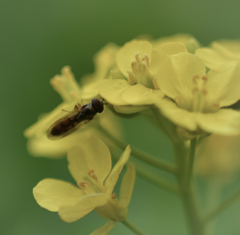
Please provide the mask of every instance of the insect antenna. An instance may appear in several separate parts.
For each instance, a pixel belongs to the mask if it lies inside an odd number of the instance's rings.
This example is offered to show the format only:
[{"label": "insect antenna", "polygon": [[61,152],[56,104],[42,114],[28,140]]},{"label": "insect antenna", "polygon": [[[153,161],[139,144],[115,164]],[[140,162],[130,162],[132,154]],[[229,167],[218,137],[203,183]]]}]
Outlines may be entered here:
[{"label": "insect antenna", "polygon": [[62,109],[62,111],[70,113],[73,111],[69,111]]}]

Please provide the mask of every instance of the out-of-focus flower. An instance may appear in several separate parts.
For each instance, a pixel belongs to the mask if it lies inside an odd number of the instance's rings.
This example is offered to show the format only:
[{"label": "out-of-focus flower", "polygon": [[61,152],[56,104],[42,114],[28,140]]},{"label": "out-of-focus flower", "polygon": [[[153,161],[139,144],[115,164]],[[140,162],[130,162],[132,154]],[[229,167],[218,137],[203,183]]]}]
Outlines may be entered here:
[{"label": "out-of-focus flower", "polygon": [[199,176],[215,180],[217,181],[226,182],[233,179],[237,174],[240,168],[240,144],[239,146],[240,139],[240,135],[234,136],[224,136],[214,134],[204,139],[200,144],[197,149],[197,160],[195,166],[195,171]]},{"label": "out-of-focus flower", "polygon": [[209,68],[214,68],[224,63],[236,63],[240,62],[240,41],[238,40],[221,40],[217,42],[212,42],[210,48],[201,48],[196,51],[196,55],[200,58],[201,58],[205,65]]},{"label": "out-of-focus flower", "polygon": [[103,80],[100,84],[99,89],[101,96],[111,104],[113,104],[118,112],[127,113],[132,113],[144,110],[151,106],[153,103],[153,98],[162,99],[164,95],[159,86],[157,85],[155,77],[160,67],[170,55],[187,52],[186,47],[181,43],[177,43],[173,42],[162,44],[153,49],[153,48],[150,42],[141,40],[134,40],[127,43],[121,48],[119,50],[116,57],[117,66],[124,78],[122,79],[118,79],[119,75],[118,73],[112,73],[112,79]]},{"label": "out-of-focus flower", "polygon": [[93,97],[90,99],[83,99],[82,96],[84,96],[82,89],[76,81],[71,71],[69,66],[65,66],[61,71],[61,75],[57,75],[51,79],[51,83],[54,89],[59,93],[63,100],[64,101],[51,112],[47,114],[41,115],[40,119],[34,124],[25,130],[24,135],[29,138],[27,146],[30,153],[34,156],[54,157],[55,158],[61,157],[66,155],[68,149],[75,145],[82,139],[91,134],[96,134],[109,144],[112,144],[102,133],[100,129],[102,128],[109,132],[112,135],[118,138],[122,138],[122,129],[120,124],[113,113],[109,110],[107,106],[104,106],[104,111],[100,114],[95,116],[93,120],[80,130],[76,131],[70,135],[62,139],[54,141],[48,139],[46,135],[47,129],[57,120],[66,114],[62,109],[69,111],[72,111],[74,107],[77,103],[83,104],[90,103]]},{"label": "out-of-focus flower", "polygon": [[170,56],[167,60],[161,67],[157,76],[157,84],[169,99],[162,100],[156,99],[156,105],[165,117],[166,117],[177,126],[177,130],[181,136],[187,139],[193,138],[199,135],[206,135],[211,133],[215,133],[225,135],[233,135],[240,132],[240,112],[230,109],[222,108],[232,105],[240,99],[240,64],[224,64],[213,70],[211,70],[206,74],[206,69],[202,61],[194,55],[187,53],[182,53]]},{"label": "out-of-focus flower", "polygon": [[94,73],[86,75],[82,77],[79,83],[83,85],[82,90],[82,99],[90,99],[95,96],[99,95],[99,88],[98,90],[99,82],[102,80],[110,77],[110,71],[116,67],[116,55],[119,48],[120,47],[113,43],[108,43],[108,44],[104,46],[101,50],[94,55],[94,61],[95,69]]},{"label": "out-of-focus flower", "polygon": [[[79,188],[69,183],[60,180],[52,179],[45,179],[39,182],[33,190],[33,194],[38,204],[44,208],[54,212],[58,212],[61,219],[67,222],[73,222],[81,218],[93,210],[109,221],[105,226],[101,227],[98,231],[106,232],[113,228],[117,220],[118,221],[123,222],[127,217],[128,211],[127,206],[129,205],[135,181],[136,172],[133,164],[128,164],[126,173],[124,175],[120,189],[119,201],[113,191],[123,167],[129,159],[131,150],[128,145],[119,160],[112,169],[111,153],[105,144],[99,139],[97,137],[91,136],[72,148],[69,152],[67,158],[69,163],[68,167]],[[99,234],[95,232],[94,234]]]},{"label": "out-of-focus flower", "polygon": [[173,36],[161,37],[161,38],[150,41],[154,48],[162,44],[170,42],[174,42],[181,43],[185,45],[189,53],[195,53],[196,50],[200,47],[200,43],[191,35],[190,34],[186,34],[178,33],[180,34],[171,35]]}]

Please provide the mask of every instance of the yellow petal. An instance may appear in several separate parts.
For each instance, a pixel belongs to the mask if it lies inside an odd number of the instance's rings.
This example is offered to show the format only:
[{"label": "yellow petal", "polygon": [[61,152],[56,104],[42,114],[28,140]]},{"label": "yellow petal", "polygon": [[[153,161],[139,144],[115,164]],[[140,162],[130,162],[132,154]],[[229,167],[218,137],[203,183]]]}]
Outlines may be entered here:
[{"label": "yellow petal", "polygon": [[128,104],[122,99],[122,93],[132,86],[125,80],[117,79],[110,80],[110,79],[108,80],[104,80],[100,82],[99,87],[99,92],[102,97],[109,103],[113,105],[124,105]]},{"label": "yellow petal", "polygon": [[228,61],[230,60],[212,49],[208,48],[201,48],[197,50],[196,51],[195,53],[197,57],[198,57],[202,60],[206,67],[207,67],[211,69],[216,67],[224,63],[230,62]]},{"label": "yellow petal", "polygon": [[196,113],[192,112],[188,112],[188,111],[177,107],[175,103],[169,100],[156,100],[156,102],[155,104],[162,114],[164,116],[167,118],[176,125],[184,128],[190,131],[194,131],[197,130],[196,115]]},{"label": "yellow petal", "polygon": [[127,105],[152,105],[153,103],[153,98],[155,98],[162,99],[164,96],[163,92],[161,90],[157,90],[151,89],[146,87],[141,84],[137,84],[130,87],[124,92],[123,91],[122,97],[125,102],[129,104]]},{"label": "yellow petal", "polygon": [[235,110],[227,109],[221,109],[214,113],[210,113],[190,112],[186,110],[177,107],[176,104],[171,101],[161,100],[163,101],[157,101],[155,105],[161,111],[162,115],[169,119],[171,121],[177,126],[181,127],[191,132],[199,133],[204,134],[201,132],[210,133],[215,133],[223,135],[234,135],[240,133],[240,112]]},{"label": "yellow petal", "polygon": [[158,86],[162,91],[164,93],[169,97],[173,99],[179,96],[184,99],[188,100],[190,92],[194,88],[195,84],[193,81],[193,77],[196,76],[202,77],[205,74],[206,70],[204,65],[200,59],[193,55],[188,53],[180,53],[175,55],[170,56],[168,60],[160,67],[157,77],[157,82]]},{"label": "yellow petal", "polygon": [[112,220],[110,221],[106,224],[96,230],[92,233],[89,235],[107,235],[110,231],[111,230],[112,230],[116,223],[116,221],[112,221]]},{"label": "yellow petal", "polygon": [[158,39],[152,41],[153,47],[156,47],[162,44],[170,42],[179,42],[184,44],[193,38],[193,36],[189,34],[184,34],[181,33],[173,35],[170,36],[162,37]]},{"label": "yellow petal", "polygon": [[40,206],[44,208],[54,212],[59,211],[60,206],[68,206],[76,204],[84,195],[84,194],[80,188],[76,187],[69,183],[60,180],[52,179],[45,179],[41,181],[33,188],[33,194],[35,199]]},{"label": "yellow petal", "polygon": [[229,59],[236,60],[240,60],[240,56],[235,53],[234,53],[227,48],[217,42],[213,42],[211,45],[214,50],[223,56]]},{"label": "yellow petal", "polygon": [[168,58],[168,56],[180,53],[187,53],[188,51],[184,44],[176,42],[168,42],[170,43],[165,43],[160,45],[153,50],[156,50],[158,52],[159,56],[159,64],[161,64],[165,62]]},{"label": "yellow petal", "polygon": [[124,45],[122,48],[120,48],[117,54],[116,59],[118,67],[122,73],[127,79],[128,77],[128,75],[126,71],[130,70],[131,72],[131,61],[132,63],[135,59],[135,55],[139,52],[141,57],[143,54],[147,54],[149,57],[151,56],[152,46],[149,42],[140,40],[132,40]]},{"label": "yellow petal", "polygon": [[206,113],[208,114],[199,113],[197,120],[199,127],[209,133],[214,133],[222,135],[235,135],[240,133],[240,112],[230,109],[221,109],[215,113]]},{"label": "yellow petal", "polygon": [[109,150],[107,146],[98,138],[94,136],[91,136],[81,141],[78,145],[77,145],[70,149],[67,157],[69,163],[68,167],[74,179],[78,182],[84,181],[84,177],[88,175],[89,170],[94,170],[94,173],[97,178],[99,182],[103,182],[109,173],[111,169],[112,162],[111,159],[111,155]]},{"label": "yellow petal", "polygon": [[240,63],[234,64],[230,63],[226,63],[209,71],[207,75],[208,79],[207,84],[207,96],[210,103],[220,104],[219,105],[219,107],[229,106],[233,104],[239,100],[240,98]]},{"label": "yellow petal", "polygon": [[106,187],[108,192],[112,192],[118,180],[118,179],[123,167],[127,162],[130,156],[131,150],[129,145],[128,145],[118,161],[115,165],[107,179],[106,178],[105,185]]},{"label": "yellow petal", "polygon": [[134,186],[136,177],[136,172],[135,167],[133,164],[129,163],[127,166],[127,170],[123,177],[120,189],[120,193],[119,200],[122,205],[126,207],[128,207],[128,206],[130,202]]},{"label": "yellow petal", "polygon": [[135,113],[140,112],[147,109],[151,107],[152,106],[147,105],[139,106],[141,105],[136,106],[132,106],[131,105],[127,106],[114,106],[115,111],[119,113],[126,114],[131,114]]},{"label": "yellow petal", "polygon": [[62,220],[69,223],[73,222],[83,217],[87,214],[91,212],[95,207],[100,206],[101,206],[107,203],[107,199],[109,198],[109,195],[105,193],[101,194],[94,194],[87,196],[84,197],[75,204],[73,205],[69,205],[60,207],[59,211],[59,215]]},{"label": "yellow petal", "polygon": [[[220,45],[236,56],[240,56],[240,40],[238,39],[233,40],[229,39],[223,39],[218,41],[218,45]],[[213,44],[212,46],[214,46]],[[214,49],[216,49],[215,47]]]}]

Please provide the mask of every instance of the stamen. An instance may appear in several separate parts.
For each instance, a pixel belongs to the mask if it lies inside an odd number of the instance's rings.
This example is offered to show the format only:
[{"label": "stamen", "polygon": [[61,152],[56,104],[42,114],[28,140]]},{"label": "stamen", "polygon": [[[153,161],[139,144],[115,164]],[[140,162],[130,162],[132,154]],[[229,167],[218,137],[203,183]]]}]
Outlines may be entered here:
[{"label": "stamen", "polygon": [[81,181],[83,182],[78,182],[77,184],[82,190],[86,189],[86,186],[91,186],[90,182],[86,181]]},{"label": "stamen", "polygon": [[192,78],[194,83],[197,84],[197,79],[198,81],[199,77],[200,76],[196,75]]},{"label": "stamen", "polygon": [[98,179],[94,172],[94,170],[90,169],[88,172],[89,177],[90,177],[96,180]]},{"label": "stamen", "polygon": [[112,199],[115,199],[117,197],[116,193],[113,193],[112,195]]},{"label": "stamen", "polygon": [[153,78],[153,85],[155,90],[159,90],[160,88],[158,86],[156,78],[157,77]]},{"label": "stamen", "polygon": [[129,77],[128,82],[130,85],[134,85],[135,83],[135,78],[132,72],[133,71],[127,70],[126,72],[128,73]]},{"label": "stamen", "polygon": [[144,77],[146,74],[147,68],[146,61],[144,64],[144,60],[142,63],[141,61],[141,66],[142,64],[141,69],[141,73]]},{"label": "stamen", "polygon": [[143,54],[142,59],[142,61],[146,61],[147,66],[149,67],[150,64],[148,55],[147,54]]},{"label": "stamen", "polygon": [[141,52],[137,52],[135,55],[135,58],[137,62],[141,62],[140,53]]},{"label": "stamen", "polygon": [[132,70],[135,75],[139,74],[139,68],[138,63],[136,60],[131,63]]}]

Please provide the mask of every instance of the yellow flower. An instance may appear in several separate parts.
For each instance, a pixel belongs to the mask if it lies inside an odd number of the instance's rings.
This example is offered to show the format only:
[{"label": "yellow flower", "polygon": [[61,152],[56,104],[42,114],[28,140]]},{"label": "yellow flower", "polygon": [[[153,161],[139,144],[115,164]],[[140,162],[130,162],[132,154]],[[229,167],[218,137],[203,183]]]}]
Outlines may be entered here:
[{"label": "yellow flower", "polygon": [[159,108],[163,115],[172,121],[178,128],[177,130],[182,137],[189,139],[196,137],[198,135],[206,135],[210,133],[216,133],[224,135],[232,135],[240,133],[240,112],[231,109],[223,108],[232,105],[240,99],[240,64],[223,64],[215,70],[210,70],[206,75],[206,69],[202,61],[194,55],[187,53],[181,53],[179,54],[170,56],[167,60],[161,67],[157,76],[157,83],[158,85],[170,100],[156,100],[156,106]]},{"label": "yellow flower", "polygon": [[214,134],[202,140],[197,150],[197,159],[195,167],[195,170],[198,175],[218,181],[222,182],[226,182],[233,179],[237,174],[240,168],[240,160],[239,156],[240,152],[240,147],[239,143],[240,139],[240,135],[234,136],[223,136]]},{"label": "yellow flower", "polygon": [[34,156],[54,157],[55,158],[65,156],[67,152],[72,146],[76,145],[79,141],[87,136],[92,134],[96,134],[109,144],[111,143],[102,133],[99,127],[104,129],[109,132],[116,137],[121,138],[122,136],[122,129],[120,124],[113,113],[109,110],[107,106],[104,106],[104,111],[100,114],[95,116],[93,120],[88,123],[85,127],[78,130],[66,137],[62,139],[54,141],[48,139],[46,135],[47,129],[57,120],[67,114],[61,110],[63,109],[68,111],[72,111],[74,107],[77,103],[85,104],[86,103],[90,103],[92,98],[90,99],[83,99],[82,96],[84,96],[81,88],[74,78],[69,66],[65,66],[61,71],[61,75],[57,75],[51,79],[51,83],[54,89],[59,93],[63,100],[64,101],[51,112],[47,114],[41,115],[40,119],[34,124],[25,130],[24,135],[29,139],[27,146],[30,153]]},{"label": "yellow flower", "polygon": [[116,65],[116,54],[119,48],[120,47],[113,43],[108,43],[108,44],[104,46],[101,50],[94,55],[94,58],[95,72],[91,74],[86,75],[82,77],[79,83],[83,85],[82,90],[82,99],[90,99],[95,96],[99,95],[99,89],[98,91],[99,82],[104,79],[109,78],[110,74],[110,72]]},{"label": "yellow flower", "polygon": [[125,44],[117,53],[116,60],[118,68],[124,77],[118,80],[119,74],[112,73],[112,79],[103,80],[100,84],[99,89],[101,96],[109,102],[109,103],[114,105],[117,112],[128,113],[134,113],[146,109],[153,104],[153,97],[157,97],[158,99],[162,99],[164,95],[157,84],[155,77],[161,64],[171,55],[183,52],[187,52],[186,48],[183,44],[174,42],[162,44],[153,49],[153,47],[150,42],[141,40],[134,40]]},{"label": "yellow flower", "polygon": [[195,53],[196,49],[198,49],[200,46],[199,42],[191,35],[189,34],[184,34],[181,33],[177,34],[170,36],[163,37],[150,41],[154,48],[162,44],[170,42],[176,42],[181,43],[185,45],[189,53]]},{"label": "yellow flower", "polygon": [[133,164],[128,164],[126,173],[124,175],[120,189],[119,201],[113,191],[123,167],[129,159],[131,150],[128,145],[119,160],[112,169],[111,155],[109,150],[105,144],[99,139],[93,136],[91,136],[72,148],[69,152],[67,158],[69,163],[68,167],[79,188],[69,183],[60,180],[52,179],[45,179],[39,182],[33,190],[34,197],[40,206],[50,211],[57,212],[62,220],[69,222],[74,222],[94,210],[104,218],[111,221],[98,230],[107,231],[115,225],[116,221],[123,222],[127,217],[128,211],[127,206],[129,205],[135,181],[135,169]]},{"label": "yellow flower", "polygon": [[240,62],[240,41],[238,40],[222,40],[220,41],[211,43],[211,48],[201,48],[196,51],[196,55],[200,58],[201,58],[205,65],[209,68],[214,68],[224,63],[230,63],[228,62],[236,63]]}]

